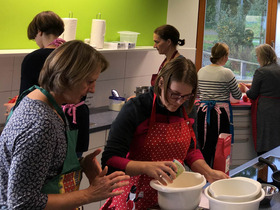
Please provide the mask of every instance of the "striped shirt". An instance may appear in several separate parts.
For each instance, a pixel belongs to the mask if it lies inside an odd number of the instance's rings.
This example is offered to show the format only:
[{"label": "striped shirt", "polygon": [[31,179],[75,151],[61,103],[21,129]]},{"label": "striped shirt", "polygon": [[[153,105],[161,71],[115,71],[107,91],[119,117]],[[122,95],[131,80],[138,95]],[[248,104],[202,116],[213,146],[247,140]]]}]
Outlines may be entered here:
[{"label": "striped shirt", "polygon": [[202,68],[198,71],[198,91],[199,99],[202,100],[210,100],[223,101],[230,100],[230,93],[234,99],[239,99],[242,97],[242,93],[239,88],[237,82],[235,78],[235,76],[231,70],[222,66],[219,66],[209,65]]}]

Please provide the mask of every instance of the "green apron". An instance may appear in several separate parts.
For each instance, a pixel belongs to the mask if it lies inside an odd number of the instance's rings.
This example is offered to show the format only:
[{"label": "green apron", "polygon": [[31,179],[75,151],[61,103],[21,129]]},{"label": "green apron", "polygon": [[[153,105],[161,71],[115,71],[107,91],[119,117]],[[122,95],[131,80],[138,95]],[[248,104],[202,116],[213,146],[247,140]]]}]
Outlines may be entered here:
[{"label": "green apron", "polygon": [[77,140],[78,130],[70,130],[68,122],[63,112],[61,107],[57,104],[55,100],[50,93],[49,93],[44,89],[35,85],[22,93],[17,100],[15,105],[11,111],[9,117],[8,115],[7,122],[12,114],[14,109],[17,107],[20,102],[27,94],[36,89],[38,89],[47,97],[49,102],[50,102],[66,124],[67,149],[67,153],[63,165],[62,170],[59,175],[55,176],[44,185],[41,192],[47,194],[58,194],[75,191],[79,189],[80,184],[82,175],[80,164],[76,154],[76,144]]}]

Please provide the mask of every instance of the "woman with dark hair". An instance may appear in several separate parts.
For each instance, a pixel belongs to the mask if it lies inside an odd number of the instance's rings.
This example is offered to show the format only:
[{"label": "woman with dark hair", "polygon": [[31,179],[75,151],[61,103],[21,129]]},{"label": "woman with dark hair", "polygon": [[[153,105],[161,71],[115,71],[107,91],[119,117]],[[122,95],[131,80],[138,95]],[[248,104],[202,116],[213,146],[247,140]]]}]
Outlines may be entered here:
[{"label": "woman with dark hair", "polygon": [[[43,11],[36,15],[30,23],[27,30],[27,35],[30,40],[35,40],[40,49],[36,50],[25,57],[22,63],[21,68],[21,77],[20,90],[19,94],[26,90],[34,85],[38,85],[38,80],[40,72],[46,59],[51,53],[56,48],[65,42],[64,40],[58,37],[64,32],[64,24],[62,19],[55,13],[51,11]],[[77,104],[68,105],[64,107],[64,111],[66,111],[66,116],[69,120],[71,129],[75,129],[79,130],[76,151],[79,156],[82,156],[82,153],[88,150],[89,140],[89,111],[88,107],[85,103],[86,96]]]},{"label": "woman with dark hair", "polygon": [[64,24],[62,19],[55,13],[51,11],[43,11],[36,15],[30,23],[27,30],[27,35],[29,40],[35,40],[36,44],[38,45],[40,49],[34,51],[26,56],[23,61],[21,67],[21,77],[20,90],[19,95],[25,90],[29,88],[34,85],[38,85],[38,78],[41,70],[46,59],[51,52],[61,44],[65,42],[63,39],[58,38],[64,31]]},{"label": "woman with dark hair", "polygon": [[[54,50],[47,59],[41,72],[39,78],[40,87],[34,86],[20,95],[11,113],[0,137],[0,178],[1,182],[0,189],[0,209],[74,209],[85,204],[105,199],[112,196],[120,195],[122,191],[111,191],[128,184],[129,177],[120,171],[106,176],[107,172],[107,166],[102,170],[96,158],[102,149],[98,149],[84,158],[79,160],[75,152],[77,133],[69,129],[69,124],[60,106],[65,103],[78,103],[86,94],[95,92],[95,83],[99,76],[107,67],[108,63],[104,56],[88,45],[80,41],[69,41]],[[91,186],[83,190],[78,190],[82,176],[82,169],[88,179]]]},{"label": "woman with dark hair", "polygon": [[[197,73],[194,64],[188,59],[181,57],[172,60],[166,64],[160,72],[154,86],[148,92],[131,99],[124,105],[111,127],[107,143],[102,156],[102,167],[108,166],[110,174],[116,170],[121,170],[132,177],[128,186],[123,188],[124,192],[122,195],[110,199],[104,204],[103,209],[128,209],[132,205],[130,197],[137,197],[134,202],[135,209],[147,209],[152,207],[157,204],[157,191],[153,189],[149,186],[149,182],[154,178],[166,186],[165,180],[169,182],[176,178],[176,174],[177,168],[173,160],[174,159],[186,164],[194,171],[203,174],[209,182],[228,177],[227,175],[220,171],[213,170],[206,164],[200,151],[197,147],[195,135],[193,129],[194,121],[188,117],[188,113],[192,110],[196,96],[197,88]],[[182,104],[188,104],[187,107]]]},{"label": "woman with dark hair", "polygon": [[231,93],[233,98],[239,100],[243,94],[238,87],[238,85],[235,76],[232,71],[224,66],[228,60],[229,48],[227,44],[218,42],[212,47],[210,60],[212,64],[205,66],[198,71],[198,91],[200,102],[197,115],[197,127],[198,139],[202,153],[207,163],[212,167],[214,159],[219,133],[231,133],[233,142],[233,124],[230,100],[230,95]]},{"label": "woman with dark hair", "polygon": [[[180,39],[180,34],[179,32],[174,26],[165,24],[159,27],[154,30],[153,41],[154,39],[154,45],[153,47],[157,49],[159,53],[160,54],[164,54],[166,57],[160,66],[158,72],[159,73],[164,66],[170,61],[175,58],[181,56],[177,49],[177,45],[182,46],[185,44],[185,40]],[[151,81],[151,85],[153,86],[158,74],[153,74],[152,77]]]},{"label": "woman with dark hair", "polygon": [[280,104],[280,67],[277,62],[277,58],[276,54],[274,50],[269,44],[263,44],[256,47],[256,51],[257,59],[261,67],[257,69],[254,74],[252,84],[250,89],[243,83],[241,83],[243,92],[246,92],[246,95],[253,101],[252,106],[252,114],[251,112],[252,120],[253,136],[256,152],[260,155],[280,145],[280,114],[279,110]]}]

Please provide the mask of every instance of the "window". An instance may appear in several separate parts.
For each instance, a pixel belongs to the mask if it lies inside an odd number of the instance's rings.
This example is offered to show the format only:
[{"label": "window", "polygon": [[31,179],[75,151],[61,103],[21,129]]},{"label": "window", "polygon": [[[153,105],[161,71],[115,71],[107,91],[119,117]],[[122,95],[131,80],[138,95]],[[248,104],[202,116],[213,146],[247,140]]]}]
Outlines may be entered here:
[{"label": "window", "polygon": [[[211,54],[211,47],[217,42],[224,42],[228,44],[230,49],[229,59],[225,66],[233,71],[238,80],[245,80],[247,81],[252,79],[255,69],[259,67],[255,54],[255,47],[266,42],[270,44],[274,42],[275,32],[273,37],[273,30],[276,24],[271,21],[271,12],[276,10],[272,5],[272,3],[278,0],[271,1],[265,0],[201,0],[200,5],[198,29],[196,64],[198,70],[202,67],[211,63],[209,59]],[[272,33],[267,33],[268,31]]]}]

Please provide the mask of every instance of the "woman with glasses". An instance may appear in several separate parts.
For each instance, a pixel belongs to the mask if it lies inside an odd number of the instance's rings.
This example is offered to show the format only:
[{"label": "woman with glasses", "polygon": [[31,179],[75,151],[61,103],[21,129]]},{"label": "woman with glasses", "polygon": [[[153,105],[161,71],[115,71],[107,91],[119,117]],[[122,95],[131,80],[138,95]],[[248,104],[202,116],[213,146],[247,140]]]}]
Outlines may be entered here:
[{"label": "woman with glasses", "polygon": [[212,167],[214,159],[218,137],[220,133],[229,133],[233,134],[232,118],[230,100],[230,95],[231,93],[233,98],[238,100],[241,98],[242,94],[238,86],[235,76],[232,71],[224,66],[228,60],[229,48],[227,44],[223,43],[217,43],[212,47],[210,60],[212,64],[205,66],[198,71],[198,91],[200,102],[198,109],[197,120],[197,125],[198,139],[202,153],[207,163]]},{"label": "woman with glasses", "polygon": [[[164,185],[176,178],[177,167],[172,160],[176,159],[187,165],[194,171],[203,174],[209,182],[228,177],[227,175],[220,171],[213,170],[206,164],[200,151],[197,147],[196,137],[192,128],[194,121],[188,117],[188,113],[192,110],[196,96],[197,86],[197,73],[194,64],[188,59],[181,57],[172,60],[161,70],[155,82],[155,86],[151,88],[150,92],[143,94],[129,100],[123,107],[111,127],[108,139],[107,144],[102,155],[102,167],[108,166],[110,174],[116,170],[121,170],[132,177],[128,186],[123,188],[124,192],[123,195],[110,199],[104,204],[103,209],[132,209],[131,206],[137,209],[146,209],[157,205],[157,191],[150,187],[149,183],[152,179],[156,179]],[[188,103],[187,109],[182,104]]]}]

